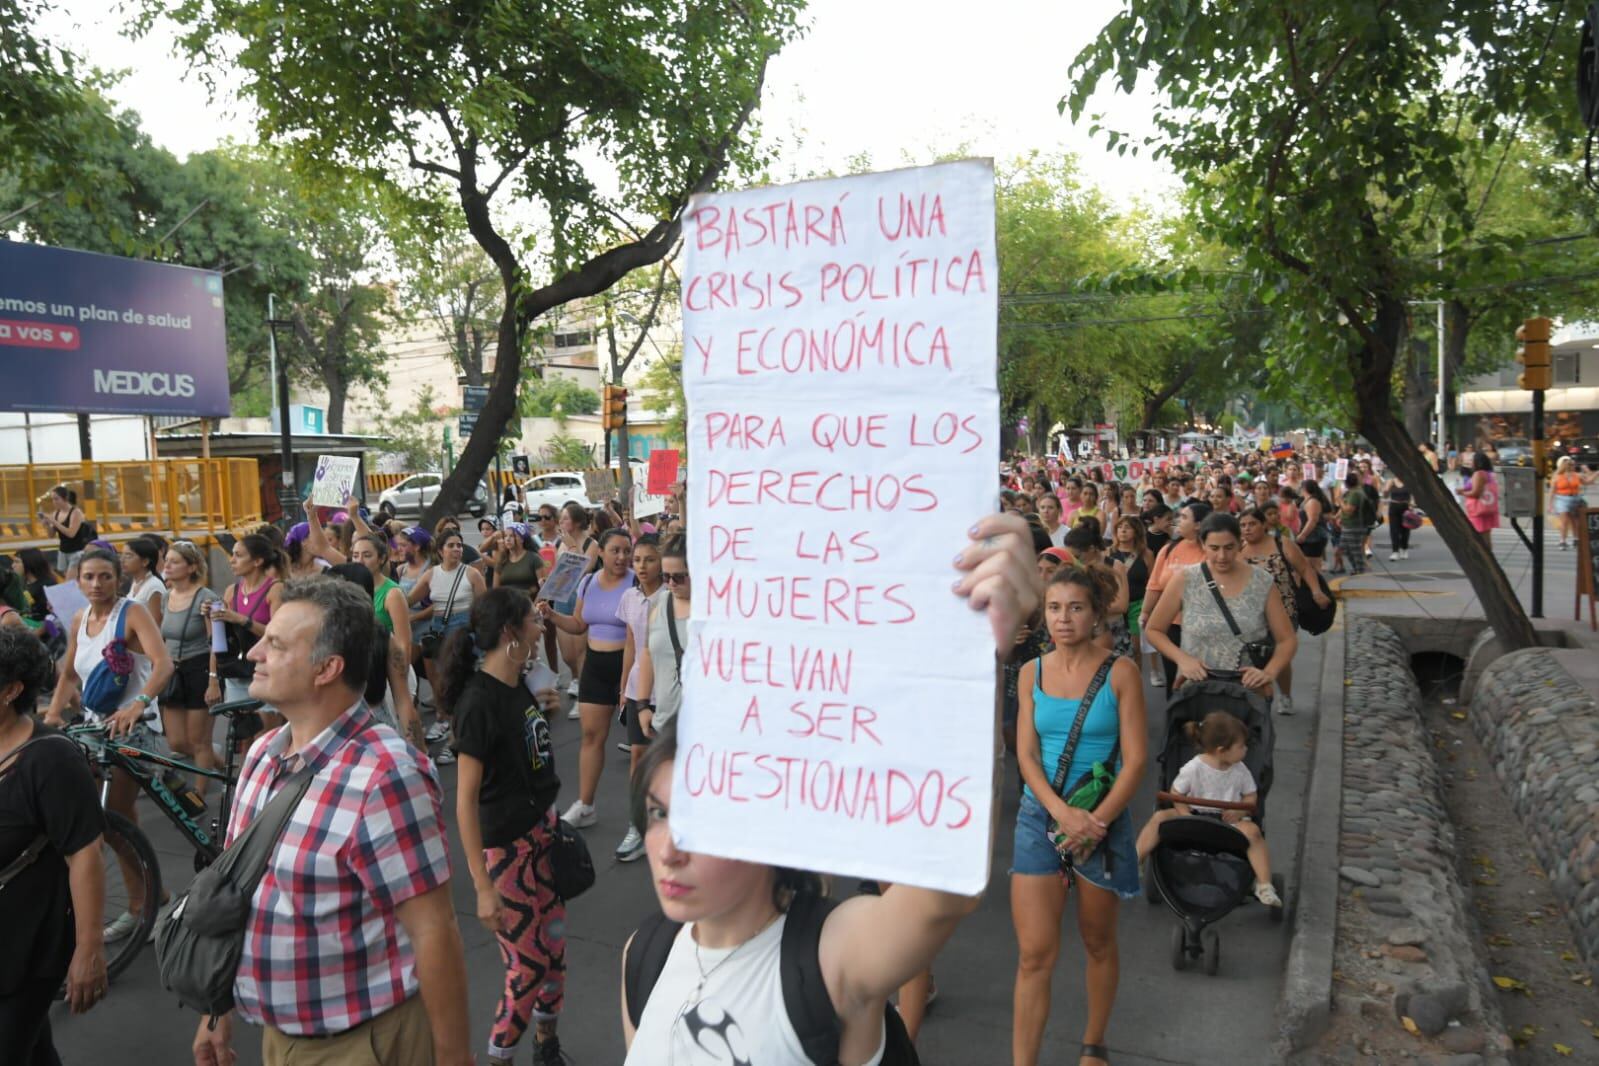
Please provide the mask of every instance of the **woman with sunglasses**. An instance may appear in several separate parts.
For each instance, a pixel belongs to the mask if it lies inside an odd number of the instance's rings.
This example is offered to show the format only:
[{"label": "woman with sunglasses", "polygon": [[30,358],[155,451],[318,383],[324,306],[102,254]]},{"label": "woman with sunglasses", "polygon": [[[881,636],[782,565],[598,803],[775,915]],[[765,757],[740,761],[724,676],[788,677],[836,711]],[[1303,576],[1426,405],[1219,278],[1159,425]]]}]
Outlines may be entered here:
[{"label": "woman with sunglasses", "polygon": [[594,803],[604,762],[606,740],[612,720],[622,702],[624,652],[627,645],[626,623],[619,615],[622,595],[637,582],[631,568],[632,544],[626,531],[613,528],[602,533],[598,546],[602,567],[585,577],[578,587],[573,612],[561,614],[548,599],[537,603],[546,620],[568,635],[586,642],[579,684],[578,709],[583,727],[579,764],[580,794],[561,817],[576,829],[593,825],[597,819]]},{"label": "woman with sunglasses", "polygon": [[[212,744],[212,721],[207,708],[223,699],[216,655],[210,639],[210,613],[221,600],[206,584],[207,566],[200,549],[191,542],[179,539],[168,547],[165,575],[169,592],[168,609],[158,625],[175,668],[173,678],[162,695],[160,710],[167,739],[174,752],[187,758],[202,769],[215,770],[222,766]],[[195,782],[200,795],[205,795],[209,779],[200,775]]]}]

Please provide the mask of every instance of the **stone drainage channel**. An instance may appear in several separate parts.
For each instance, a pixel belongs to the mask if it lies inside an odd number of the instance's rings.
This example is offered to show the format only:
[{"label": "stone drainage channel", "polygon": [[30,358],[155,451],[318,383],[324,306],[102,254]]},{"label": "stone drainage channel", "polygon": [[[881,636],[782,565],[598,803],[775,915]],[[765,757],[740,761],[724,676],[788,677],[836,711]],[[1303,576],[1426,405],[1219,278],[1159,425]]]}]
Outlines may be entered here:
[{"label": "stone drainage channel", "polygon": [[1419,656],[1414,664],[1397,632],[1378,621],[1354,617],[1346,636],[1343,783],[1338,865],[1337,931],[1333,957],[1333,1015],[1327,1032],[1296,1059],[1303,1062],[1413,1061],[1454,1065],[1599,1062],[1599,1000],[1550,885],[1455,695],[1461,664],[1450,656]]}]

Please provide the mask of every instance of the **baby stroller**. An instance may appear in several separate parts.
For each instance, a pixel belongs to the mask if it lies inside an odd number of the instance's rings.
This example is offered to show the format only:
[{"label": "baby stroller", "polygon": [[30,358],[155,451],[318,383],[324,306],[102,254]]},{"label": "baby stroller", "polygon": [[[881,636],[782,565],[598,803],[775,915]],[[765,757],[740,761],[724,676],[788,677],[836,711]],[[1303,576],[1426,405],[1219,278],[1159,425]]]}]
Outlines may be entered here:
[{"label": "baby stroller", "polygon": [[[1157,842],[1148,859],[1145,882],[1146,898],[1152,903],[1163,900],[1180,921],[1171,938],[1171,963],[1177,971],[1203,956],[1205,973],[1215,976],[1220,965],[1219,934],[1209,927],[1247,900],[1253,900],[1254,875],[1247,858],[1249,842],[1240,830],[1215,818],[1196,815],[1171,819],[1159,825]],[[1158,808],[1171,808],[1172,802],[1166,798],[1181,767],[1198,753],[1184,732],[1186,726],[1217,710],[1237,716],[1250,731],[1245,764],[1255,779],[1258,791],[1251,819],[1264,830],[1267,797],[1271,787],[1274,730],[1269,701],[1240,684],[1238,675],[1212,671],[1206,681],[1185,683],[1168,702],[1166,734],[1158,759],[1161,767]],[[1268,907],[1273,921],[1282,921],[1284,907]],[[1282,897],[1284,884],[1280,874],[1272,875],[1273,886]]]}]

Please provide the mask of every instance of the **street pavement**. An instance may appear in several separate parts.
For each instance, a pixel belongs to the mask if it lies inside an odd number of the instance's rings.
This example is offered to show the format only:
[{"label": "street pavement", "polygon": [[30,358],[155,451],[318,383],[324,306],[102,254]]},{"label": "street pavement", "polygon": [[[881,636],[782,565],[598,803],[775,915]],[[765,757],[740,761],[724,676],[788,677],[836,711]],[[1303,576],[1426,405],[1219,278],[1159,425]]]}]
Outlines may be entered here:
[{"label": "street pavement", "polygon": [[[1122,904],[1120,919],[1121,986],[1108,1042],[1120,1066],[1166,1063],[1268,1063],[1292,920],[1274,925],[1260,906],[1246,905],[1220,923],[1222,965],[1219,976],[1171,970],[1168,939],[1177,920],[1162,907],[1138,899]],[[585,831],[598,868],[598,884],[569,906],[567,1001],[560,1028],[563,1046],[578,1066],[621,1063],[623,1055],[618,996],[621,948],[630,933],[655,904],[646,861],[617,865],[611,851],[624,832],[626,755],[614,748],[623,733],[618,727],[607,745],[607,765],[600,793],[598,826]],[[1011,993],[1017,951],[1009,915],[1007,871],[1018,791],[1006,786],[987,894],[979,910],[962,925],[934,967],[940,995],[921,1033],[921,1055],[926,1064],[1001,1064],[1009,1061]],[[58,1004],[51,1012],[64,1063],[186,1064],[197,1019],[159,989],[151,948],[113,986],[108,999],[87,1015],[73,1018]],[[1295,660],[1295,716],[1279,718],[1269,830],[1275,870],[1287,874],[1289,907],[1293,905],[1304,793],[1318,703],[1323,637],[1304,641]],[[454,833],[454,766],[441,768],[456,871],[452,892],[467,950],[472,1030],[481,1063],[503,973],[495,940],[475,919],[475,901]],[[1067,915],[1044,1061],[1075,1063],[1083,1017],[1083,956],[1072,913]],[[141,821],[155,844],[169,888],[179,889],[192,877],[192,859],[169,824],[141,799]],[[560,715],[554,725],[557,764],[563,776],[562,807],[575,795],[578,724]],[[259,1032],[242,1026],[235,1028],[239,1063],[249,1066],[260,1062]],[[1150,710],[1151,757],[1161,747],[1163,691],[1153,689]],[[1152,809],[1153,769],[1133,809],[1138,822]],[[974,709],[973,723],[987,722],[987,707]],[[1014,759],[1006,761],[1006,781],[1015,781]],[[854,891],[853,880],[840,880],[835,890]],[[529,1061],[530,1045],[517,1058]]]}]

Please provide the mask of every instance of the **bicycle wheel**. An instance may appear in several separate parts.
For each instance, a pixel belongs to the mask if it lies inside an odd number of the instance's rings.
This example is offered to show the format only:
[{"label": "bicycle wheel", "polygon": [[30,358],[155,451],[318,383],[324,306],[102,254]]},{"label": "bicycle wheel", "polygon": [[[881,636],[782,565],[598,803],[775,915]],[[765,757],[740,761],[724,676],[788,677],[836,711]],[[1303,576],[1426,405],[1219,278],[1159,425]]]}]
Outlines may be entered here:
[{"label": "bicycle wheel", "polygon": [[159,864],[155,853],[145,834],[124,815],[105,810],[106,827],[101,849],[105,881],[104,926],[127,925],[121,916],[132,915],[132,924],[127,933],[105,943],[108,980],[114,979],[129,966],[151,937],[162,896]]}]

